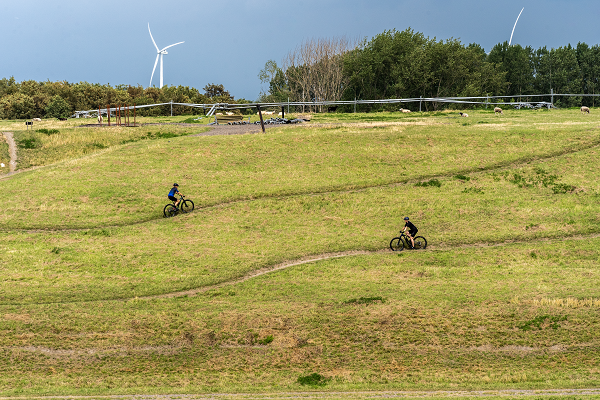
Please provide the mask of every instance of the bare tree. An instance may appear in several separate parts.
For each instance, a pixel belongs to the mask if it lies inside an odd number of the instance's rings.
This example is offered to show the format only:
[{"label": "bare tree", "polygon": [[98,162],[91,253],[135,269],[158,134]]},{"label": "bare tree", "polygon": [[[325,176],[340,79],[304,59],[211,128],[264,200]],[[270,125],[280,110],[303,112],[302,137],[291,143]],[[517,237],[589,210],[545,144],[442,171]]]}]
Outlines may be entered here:
[{"label": "bare tree", "polygon": [[282,63],[294,100],[306,102],[311,101],[335,101],[340,99],[348,82],[343,73],[343,55],[356,47],[356,41],[352,42],[345,37],[335,37],[330,39],[324,38],[307,40],[301,43],[298,47],[287,54]]}]

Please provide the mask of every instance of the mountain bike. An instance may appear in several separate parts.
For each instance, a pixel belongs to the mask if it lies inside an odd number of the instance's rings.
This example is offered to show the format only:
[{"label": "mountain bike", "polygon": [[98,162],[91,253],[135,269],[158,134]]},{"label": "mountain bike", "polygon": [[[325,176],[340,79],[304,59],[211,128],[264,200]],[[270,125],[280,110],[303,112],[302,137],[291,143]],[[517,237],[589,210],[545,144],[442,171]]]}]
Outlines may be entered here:
[{"label": "mountain bike", "polygon": [[406,234],[401,231],[400,236],[392,239],[389,246],[392,251],[401,251],[405,248],[417,250],[420,249],[425,249],[427,246],[427,240],[422,236],[417,236],[413,238],[414,242],[414,247],[411,247],[411,240]]},{"label": "mountain bike", "polygon": [[194,205],[193,201],[185,199],[183,195],[179,195],[180,199],[179,203],[177,207],[175,205],[175,200],[171,203],[166,205],[163,210],[163,214],[165,218],[173,217],[180,213],[188,213],[194,211]]}]

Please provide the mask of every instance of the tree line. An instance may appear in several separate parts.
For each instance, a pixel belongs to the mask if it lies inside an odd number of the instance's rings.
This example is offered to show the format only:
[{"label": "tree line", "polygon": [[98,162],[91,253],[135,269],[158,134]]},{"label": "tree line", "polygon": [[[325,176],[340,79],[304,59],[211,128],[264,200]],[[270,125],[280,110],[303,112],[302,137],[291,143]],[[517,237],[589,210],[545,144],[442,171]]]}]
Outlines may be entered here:
[{"label": "tree line", "polygon": [[[209,84],[204,87],[202,92],[195,88],[186,86],[166,86],[162,88],[150,87],[145,89],[141,86],[119,85],[114,87],[110,85],[92,84],[87,82],[71,83],[65,81],[59,82],[39,82],[32,80],[18,82],[13,77],[0,79],[0,118],[7,119],[22,119],[50,117],[69,117],[74,111],[83,110],[92,110],[109,106],[114,107],[118,105],[140,105],[172,102],[181,103],[212,104],[221,102],[234,103],[248,103],[243,99],[236,100],[221,84]],[[170,115],[171,107],[167,106],[137,109],[138,115],[147,116]],[[173,115],[190,114],[201,114],[203,110],[195,108],[173,105]]]},{"label": "tree line", "polygon": [[[464,45],[458,39],[438,40],[426,36],[409,28],[403,31],[389,30],[356,44],[344,38],[323,39],[306,41],[286,54],[280,65],[270,59],[259,73],[259,79],[269,87],[261,93],[259,100],[268,102],[304,101],[436,97],[481,96],[522,96],[553,93],[572,94],[596,94],[600,89],[598,82],[600,75],[600,47],[579,43],[574,48],[570,45],[554,49],[525,47],[500,42],[487,54],[481,46],[475,43]],[[553,102],[560,107],[595,106],[595,97],[556,97]],[[423,103],[427,110],[454,106],[444,103]],[[396,107],[365,105],[361,108]]]}]

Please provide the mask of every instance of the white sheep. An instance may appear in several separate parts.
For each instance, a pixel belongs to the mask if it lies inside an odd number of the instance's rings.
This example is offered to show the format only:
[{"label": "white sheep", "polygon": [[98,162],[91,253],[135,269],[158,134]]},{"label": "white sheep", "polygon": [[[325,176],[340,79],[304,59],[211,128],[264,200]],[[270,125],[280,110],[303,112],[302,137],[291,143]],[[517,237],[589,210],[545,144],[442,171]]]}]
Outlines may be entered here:
[{"label": "white sheep", "polygon": [[225,114],[230,116],[235,114],[232,112],[225,112],[227,113]]},{"label": "white sheep", "polygon": [[585,106],[582,106],[581,109],[580,109],[582,113],[588,113],[589,115],[590,111],[589,107]]},{"label": "white sheep", "polygon": [[468,114],[460,112],[461,113],[459,113],[461,117],[468,117]]},{"label": "white sheep", "polygon": [[32,121],[41,122],[41,119],[39,118],[33,118]]},{"label": "white sheep", "polygon": [[400,111],[404,113],[411,113],[411,111],[407,109],[400,108]]},{"label": "white sheep", "polygon": [[495,114],[499,113],[503,115],[503,110],[499,107],[495,107],[494,110]]}]

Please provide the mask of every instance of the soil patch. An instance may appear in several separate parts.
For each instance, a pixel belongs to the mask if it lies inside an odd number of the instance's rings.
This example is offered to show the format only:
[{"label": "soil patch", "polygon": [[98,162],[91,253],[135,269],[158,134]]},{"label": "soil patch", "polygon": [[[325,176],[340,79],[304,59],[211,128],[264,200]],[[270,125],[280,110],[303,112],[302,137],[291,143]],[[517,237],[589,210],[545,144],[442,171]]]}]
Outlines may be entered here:
[{"label": "soil patch", "polygon": [[17,163],[17,147],[12,132],[3,132],[9,147],[10,162],[9,163],[9,172],[6,176],[13,174],[15,172]]}]

